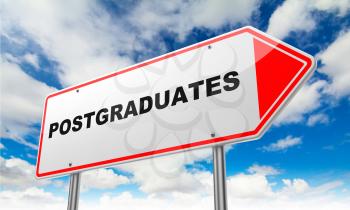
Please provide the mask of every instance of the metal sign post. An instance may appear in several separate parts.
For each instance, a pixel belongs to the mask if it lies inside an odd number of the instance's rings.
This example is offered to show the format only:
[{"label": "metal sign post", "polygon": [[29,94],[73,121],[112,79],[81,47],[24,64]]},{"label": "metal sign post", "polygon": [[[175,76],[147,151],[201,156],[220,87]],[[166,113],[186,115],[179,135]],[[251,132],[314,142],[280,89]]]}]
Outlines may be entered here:
[{"label": "metal sign post", "polygon": [[80,173],[73,173],[70,177],[69,195],[68,200],[68,205],[67,210],[77,210],[78,208],[79,200],[80,182]]},{"label": "metal sign post", "polygon": [[214,170],[213,168],[214,186],[214,202],[215,210],[227,210],[227,203],[226,182],[226,177],[225,160],[225,156],[224,145],[213,146],[213,162]]}]

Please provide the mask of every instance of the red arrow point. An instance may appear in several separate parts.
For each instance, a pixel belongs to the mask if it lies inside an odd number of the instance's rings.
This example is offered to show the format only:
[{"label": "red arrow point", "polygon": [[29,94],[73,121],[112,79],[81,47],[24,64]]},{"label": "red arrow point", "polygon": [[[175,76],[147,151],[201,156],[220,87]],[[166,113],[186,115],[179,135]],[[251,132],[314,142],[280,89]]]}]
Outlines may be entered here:
[{"label": "red arrow point", "polygon": [[271,45],[259,40],[259,39],[254,38],[254,47],[256,68],[257,86],[258,90],[259,106],[260,117],[261,119],[264,115],[277,99],[301,69],[303,65],[302,62],[290,56]]}]

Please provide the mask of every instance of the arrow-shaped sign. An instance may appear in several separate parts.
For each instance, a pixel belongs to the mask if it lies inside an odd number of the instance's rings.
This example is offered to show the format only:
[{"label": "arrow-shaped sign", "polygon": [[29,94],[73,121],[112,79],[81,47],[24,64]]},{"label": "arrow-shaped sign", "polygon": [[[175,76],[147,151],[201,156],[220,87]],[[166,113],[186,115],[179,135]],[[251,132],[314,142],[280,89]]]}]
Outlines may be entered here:
[{"label": "arrow-shaped sign", "polygon": [[72,87],[62,90],[47,97],[43,117],[36,173],[37,177],[55,176],[147,157],[207,146],[245,141],[259,138],[262,133],[275,115],[311,73],[315,64],[311,56],[266,34],[251,27],[245,27],[228,33],[135,65],[103,77]]}]

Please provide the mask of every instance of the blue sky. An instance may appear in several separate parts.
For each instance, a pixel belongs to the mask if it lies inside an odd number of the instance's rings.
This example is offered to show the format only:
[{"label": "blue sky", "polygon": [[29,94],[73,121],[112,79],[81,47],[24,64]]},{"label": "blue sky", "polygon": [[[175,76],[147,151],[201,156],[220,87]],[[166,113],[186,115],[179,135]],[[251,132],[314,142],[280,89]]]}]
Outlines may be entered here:
[{"label": "blue sky", "polygon": [[[350,0],[266,1],[255,0],[241,1],[217,1],[209,0],[187,1],[113,1],[109,0],[95,1],[44,1],[30,2],[22,0],[3,1],[1,10],[1,118],[0,199],[7,209],[37,209],[38,204],[44,209],[55,209],[66,208],[68,177],[37,181],[34,177],[34,172],[44,96],[58,90],[160,55],[247,25],[253,26],[315,56],[318,60],[318,67],[313,75],[260,140],[227,147],[226,155],[229,208],[236,209],[343,209],[350,204],[350,103],[350,66],[347,62],[350,52]],[[163,209],[171,203],[172,209],[213,209],[211,149],[205,149],[160,158],[119,165],[115,167],[84,172],[82,178],[81,209],[107,209],[122,205],[128,208]]]}]

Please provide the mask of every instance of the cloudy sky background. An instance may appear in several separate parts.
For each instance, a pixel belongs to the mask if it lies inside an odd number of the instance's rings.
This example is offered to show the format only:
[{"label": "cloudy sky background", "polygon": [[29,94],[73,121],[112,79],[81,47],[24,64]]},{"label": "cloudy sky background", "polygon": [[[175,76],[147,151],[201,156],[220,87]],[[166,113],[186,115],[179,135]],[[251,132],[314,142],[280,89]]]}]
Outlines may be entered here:
[{"label": "cloudy sky background", "polygon": [[[0,12],[1,16],[1,85],[0,202],[3,209],[66,209],[68,193],[68,177],[36,181],[34,175],[37,149],[44,98],[49,93],[117,70],[121,68],[204,40],[246,25],[251,25],[315,56],[318,60],[318,68],[312,77],[280,115],[268,132],[260,140],[227,147],[226,151],[229,209],[295,209],[342,210],[350,207],[350,66],[348,62],[350,53],[350,0],[307,0],[265,1],[257,0],[235,1],[225,0],[217,1],[211,0],[141,1],[133,0],[121,1],[105,0],[99,1],[69,0],[53,1],[1,0]],[[80,209],[213,209],[213,191],[211,149],[204,149],[120,165],[111,168],[83,172],[82,179]]]}]

